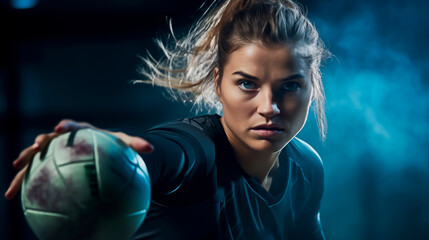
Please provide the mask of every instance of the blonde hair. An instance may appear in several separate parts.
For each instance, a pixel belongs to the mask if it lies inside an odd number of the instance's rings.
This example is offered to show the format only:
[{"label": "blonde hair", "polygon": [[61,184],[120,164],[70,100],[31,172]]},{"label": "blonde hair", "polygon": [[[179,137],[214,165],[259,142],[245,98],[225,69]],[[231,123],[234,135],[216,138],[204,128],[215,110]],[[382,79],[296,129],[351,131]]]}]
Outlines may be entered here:
[{"label": "blonde hair", "polygon": [[321,61],[329,55],[314,26],[305,15],[298,4],[290,0],[227,0],[222,3],[215,1],[210,5],[199,20],[195,22],[187,34],[182,38],[176,39],[171,28],[171,37],[164,42],[158,38],[156,42],[164,56],[158,60],[149,55],[143,59],[144,65],[139,71],[148,80],[138,80],[134,83],[142,82],[164,87],[174,99],[192,103],[197,112],[203,109],[214,109],[220,114],[223,105],[218,101],[215,91],[215,84],[213,71],[217,66],[221,72],[229,54],[245,44],[254,43],[265,45],[271,45],[286,44],[291,47],[294,53],[305,59],[311,71],[318,124],[321,138],[325,140],[326,128],[326,121],[324,109],[325,96],[320,71]]}]

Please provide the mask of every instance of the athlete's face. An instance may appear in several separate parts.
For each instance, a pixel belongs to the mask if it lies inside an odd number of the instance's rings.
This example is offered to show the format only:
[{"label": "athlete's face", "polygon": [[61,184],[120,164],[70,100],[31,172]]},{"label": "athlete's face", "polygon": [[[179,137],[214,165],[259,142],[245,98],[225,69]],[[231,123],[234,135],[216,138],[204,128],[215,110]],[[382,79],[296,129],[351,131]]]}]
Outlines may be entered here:
[{"label": "athlete's face", "polygon": [[230,54],[221,74],[218,69],[215,70],[216,92],[223,107],[222,123],[228,138],[235,149],[276,152],[282,149],[302,128],[305,124],[312,99],[312,93],[313,89],[310,77],[310,71],[301,57],[291,55],[289,48],[285,46],[265,47],[255,44],[247,44]]}]

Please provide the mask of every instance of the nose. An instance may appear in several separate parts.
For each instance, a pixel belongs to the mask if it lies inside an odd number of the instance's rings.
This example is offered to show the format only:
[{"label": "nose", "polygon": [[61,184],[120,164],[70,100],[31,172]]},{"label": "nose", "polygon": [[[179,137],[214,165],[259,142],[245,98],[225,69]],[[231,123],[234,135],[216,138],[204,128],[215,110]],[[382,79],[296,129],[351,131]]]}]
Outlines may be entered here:
[{"label": "nose", "polygon": [[258,113],[262,116],[263,116],[267,118],[271,118],[279,114],[280,112],[278,105],[274,99],[273,100],[274,95],[271,90],[267,90],[263,92],[261,98],[258,108]]}]

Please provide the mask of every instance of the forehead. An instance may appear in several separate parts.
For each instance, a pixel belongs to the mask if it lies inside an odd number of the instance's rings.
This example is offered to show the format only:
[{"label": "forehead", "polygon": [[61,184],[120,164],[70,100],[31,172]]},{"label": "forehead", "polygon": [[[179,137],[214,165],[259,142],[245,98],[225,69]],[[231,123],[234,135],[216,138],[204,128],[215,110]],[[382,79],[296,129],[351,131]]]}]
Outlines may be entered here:
[{"label": "forehead", "polygon": [[309,70],[303,58],[298,56],[292,52],[290,48],[286,45],[265,46],[253,43],[249,43],[242,46],[228,55],[228,59],[224,66],[224,71],[245,71],[251,74],[264,75],[260,77],[268,75],[283,75],[280,77],[284,77],[284,75],[297,73],[306,74]]}]

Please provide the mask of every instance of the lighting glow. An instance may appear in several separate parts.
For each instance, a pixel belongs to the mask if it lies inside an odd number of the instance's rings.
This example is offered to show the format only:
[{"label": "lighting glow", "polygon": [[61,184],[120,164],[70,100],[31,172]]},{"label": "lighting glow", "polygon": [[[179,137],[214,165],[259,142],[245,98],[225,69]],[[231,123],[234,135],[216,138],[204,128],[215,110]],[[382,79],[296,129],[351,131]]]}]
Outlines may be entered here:
[{"label": "lighting glow", "polygon": [[11,4],[13,8],[18,9],[27,9],[35,7],[38,3],[40,1],[36,0],[11,0]]}]

